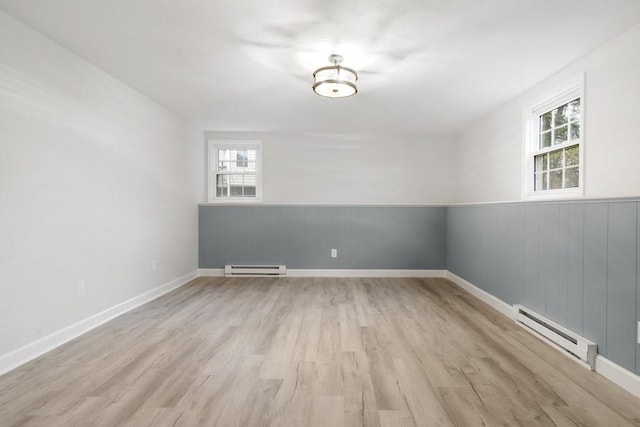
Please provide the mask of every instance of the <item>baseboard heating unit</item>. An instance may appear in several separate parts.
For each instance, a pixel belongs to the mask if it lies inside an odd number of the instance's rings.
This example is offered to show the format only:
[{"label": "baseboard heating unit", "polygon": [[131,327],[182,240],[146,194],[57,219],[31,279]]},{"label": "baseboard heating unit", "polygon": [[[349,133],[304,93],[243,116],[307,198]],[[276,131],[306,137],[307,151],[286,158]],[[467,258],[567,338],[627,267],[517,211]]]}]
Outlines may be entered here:
[{"label": "baseboard heating unit", "polygon": [[545,338],[557,347],[569,353],[587,365],[591,370],[595,370],[595,362],[597,351],[597,345],[575,333],[532,311],[520,305],[514,305],[515,320],[524,326],[529,330],[538,334]]},{"label": "baseboard heating unit", "polygon": [[286,265],[225,265],[225,277],[271,277],[286,276]]}]

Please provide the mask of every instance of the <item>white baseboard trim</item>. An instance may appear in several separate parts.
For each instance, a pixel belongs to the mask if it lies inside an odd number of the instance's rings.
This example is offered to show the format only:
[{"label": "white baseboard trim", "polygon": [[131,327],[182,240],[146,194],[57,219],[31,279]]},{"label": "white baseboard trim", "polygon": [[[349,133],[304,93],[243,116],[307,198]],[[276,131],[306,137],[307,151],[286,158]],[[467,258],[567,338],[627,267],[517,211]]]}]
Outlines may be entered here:
[{"label": "white baseboard trim", "polygon": [[[407,278],[411,277],[422,278],[446,278],[447,270],[396,270],[392,269],[384,270],[372,270],[365,269],[359,270],[343,269],[345,270],[333,269],[287,269],[286,276],[291,277],[378,277],[382,278],[387,277],[402,277]],[[224,277],[224,269],[211,268],[213,269],[199,269],[198,272],[200,277]]]},{"label": "white baseboard trim", "polygon": [[198,276],[198,272],[195,270],[189,273],[103,311],[66,327],[15,350],[0,356],[0,375],[14,369],[95,328],[108,321],[161,296],[189,282]]},{"label": "white baseboard trim", "polygon": [[398,278],[446,278],[446,270],[381,270],[367,269],[357,270],[321,269],[287,269],[287,276],[292,277],[361,277]]},{"label": "white baseboard trim", "polygon": [[451,272],[447,271],[446,278],[465,290],[477,298],[491,306],[509,318],[514,319],[514,311],[513,307],[489,293],[479,288],[471,283]]},{"label": "white baseboard trim", "polygon": [[637,397],[640,398],[640,376],[637,375],[611,361],[600,355],[596,355],[596,371],[603,376]]},{"label": "white baseboard trim", "polygon": [[225,273],[224,272],[224,268],[199,268],[198,271],[198,277],[224,277]]}]

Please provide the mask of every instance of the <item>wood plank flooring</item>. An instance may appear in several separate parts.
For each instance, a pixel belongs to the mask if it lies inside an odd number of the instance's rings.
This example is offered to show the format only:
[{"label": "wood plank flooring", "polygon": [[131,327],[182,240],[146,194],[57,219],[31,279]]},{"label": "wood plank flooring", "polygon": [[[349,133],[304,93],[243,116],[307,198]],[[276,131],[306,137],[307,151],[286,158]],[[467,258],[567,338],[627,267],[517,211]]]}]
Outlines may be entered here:
[{"label": "wood plank flooring", "polygon": [[120,317],[0,378],[0,426],[377,426],[381,427],[475,425],[566,426],[640,426],[640,401],[597,374],[587,371],[454,285],[442,279],[312,278],[202,278]]}]

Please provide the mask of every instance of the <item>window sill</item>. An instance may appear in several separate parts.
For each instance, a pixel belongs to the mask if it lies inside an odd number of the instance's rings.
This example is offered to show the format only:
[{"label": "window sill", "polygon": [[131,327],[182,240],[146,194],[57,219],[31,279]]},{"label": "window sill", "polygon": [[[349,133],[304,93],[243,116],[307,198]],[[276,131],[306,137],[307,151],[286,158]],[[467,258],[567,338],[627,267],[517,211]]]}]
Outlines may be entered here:
[{"label": "window sill", "polygon": [[578,189],[566,190],[549,190],[541,192],[535,193],[529,193],[524,195],[523,200],[528,201],[536,201],[559,200],[567,200],[584,199],[584,193],[583,189],[579,188]]},{"label": "window sill", "polygon": [[234,205],[257,204],[261,204],[261,199],[230,199],[228,200],[213,200],[205,201],[198,204],[215,205]]}]

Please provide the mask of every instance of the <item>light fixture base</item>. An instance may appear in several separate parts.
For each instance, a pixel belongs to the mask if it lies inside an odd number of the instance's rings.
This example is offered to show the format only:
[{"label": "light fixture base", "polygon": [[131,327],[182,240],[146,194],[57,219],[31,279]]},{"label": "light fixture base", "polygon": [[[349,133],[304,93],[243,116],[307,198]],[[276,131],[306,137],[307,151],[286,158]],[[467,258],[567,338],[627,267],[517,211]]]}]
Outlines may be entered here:
[{"label": "light fixture base", "polygon": [[329,61],[330,62],[336,65],[340,64],[343,60],[343,56],[338,54],[331,54],[328,59]]}]

